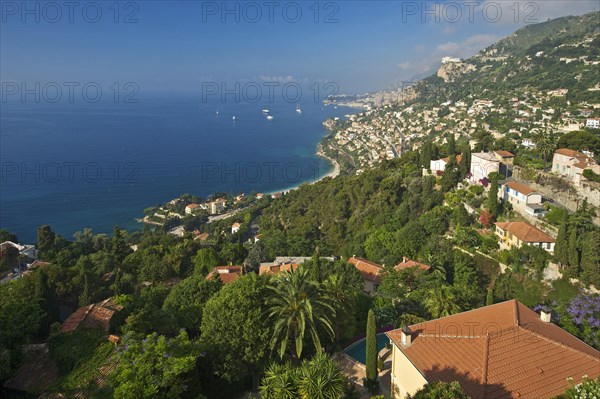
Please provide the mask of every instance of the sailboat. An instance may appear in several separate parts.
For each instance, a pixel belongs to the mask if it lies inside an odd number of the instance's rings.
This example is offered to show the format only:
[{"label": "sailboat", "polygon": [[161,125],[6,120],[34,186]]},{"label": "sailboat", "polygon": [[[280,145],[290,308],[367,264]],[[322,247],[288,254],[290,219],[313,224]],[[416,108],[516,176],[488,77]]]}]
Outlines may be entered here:
[{"label": "sailboat", "polygon": [[232,118],[233,122],[234,121],[236,120],[236,116],[234,115]]},{"label": "sailboat", "polygon": [[263,109],[262,112],[264,113],[268,113],[271,111],[268,109]]},{"label": "sailboat", "polygon": [[267,118],[268,120],[272,120],[274,117],[272,115],[268,115]]},{"label": "sailboat", "polygon": [[301,115],[302,111],[299,106],[299,104],[297,104],[296,111],[299,115],[300,113]]}]

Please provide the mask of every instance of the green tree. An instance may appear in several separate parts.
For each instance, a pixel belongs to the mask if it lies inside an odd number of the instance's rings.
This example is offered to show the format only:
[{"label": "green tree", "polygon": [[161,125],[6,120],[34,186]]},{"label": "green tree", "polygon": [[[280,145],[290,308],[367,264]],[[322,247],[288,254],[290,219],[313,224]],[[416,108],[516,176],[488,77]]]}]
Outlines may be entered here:
[{"label": "green tree", "polygon": [[289,363],[283,364],[272,363],[267,369],[261,381],[260,392],[262,399],[341,399],[344,394],[344,389],[347,383],[337,363],[322,352],[309,360],[304,360],[298,368]]},{"label": "green tree", "polygon": [[210,298],[204,307],[202,317],[200,342],[212,361],[216,374],[229,381],[239,380],[248,375],[252,376],[255,387],[258,386],[259,374],[268,358],[269,342],[273,331],[270,325],[263,316],[265,312],[264,302],[267,295],[267,280],[254,274],[247,274],[234,283],[225,285],[221,290]]},{"label": "green tree", "polygon": [[45,225],[38,228],[38,244],[39,256],[44,259],[54,248],[55,237],[56,237],[50,226]]},{"label": "green tree", "polygon": [[469,172],[470,172],[471,154],[471,149],[469,144],[467,143],[463,152],[462,151],[461,159],[459,165],[460,175],[461,179],[466,177]]},{"label": "green tree", "polygon": [[331,274],[324,282],[323,285],[324,294],[328,297],[335,309],[334,327],[335,341],[337,345],[342,334],[342,326],[345,326],[344,331],[348,336],[348,330],[352,331],[353,329],[349,322],[353,322],[353,307],[355,299],[361,292],[356,287],[349,283],[348,279],[341,273]]},{"label": "green tree", "polygon": [[456,380],[450,383],[439,381],[427,384],[413,395],[409,395],[407,399],[470,399],[470,397],[464,393],[460,384]]},{"label": "green tree", "polygon": [[123,231],[119,227],[115,225],[113,229],[112,245],[112,249],[113,255],[118,262],[122,262],[130,251],[130,249],[127,244],[125,236]]},{"label": "green tree", "polygon": [[567,266],[569,255],[569,246],[568,242],[569,238],[568,233],[568,212],[563,212],[563,216],[556,240],[555,245],[554,253],[557,260],[563,267]]},{"label": "green tree", "polygon": [[430,289],[424,303],[425,307],[434,319],[451,315],[462,311],[457,303],[457,299],[451,287],[446,285],[440,286],[442,287]]},{"label": "green tree", "polygon": [[377,345],[376,330],[375,315],[373,310],[369,310],[367,322],[366,341],[366,379],[370,381],[370,383],[374,383],[377,378]]},{"label": "green tree", "polygon": [[597,287],[600,287],[600,233],[596,229],[587,234],[584,240],[583,240],[581,256],[581,274],[582,280]]},{"label": "green tree", "polygon": [[493,305],[494,303],[493,289],[490,286],[487,290],[486,299],[486,306]]},{"label": "green tree", "polygon": [[491,180],[490,189],[488,194],[487,205],[489,211],[496,219],[500,212],[500,205],[498,199],[498,191],[499,187],[498,180],[498,176],[494,174],[490,176]]},{"label": "green tree", "polygon": [[198,273],[203,276],[206,276],[214,267],[219,265],[219,259],[216,252],[213,248],[201,248],[192,259],[193,264],[195,273]]},{"label": "green tree", "polygon": [[576,228],[571,228],[569,233],[568,252],[568,258],[569,264],[568,273],[571,277],[575,277],[579,275],[579,266],[580,260],[579,243],[578,236]]},{"label": "green tree", "polygon": [[113,377],[115,384],[114,397],[127,399],[150,398],[179,398],[186,390],[186,374],[195,368],[196,360],[200,354],[199,346],[188,338],[187,334],[182,330],[177,337],[170,339],[153,333],[141,339],[130,336],[125,336],[124,341],[119,347],[121,351]]},{"label": "green tree", "polygon": [[297,360],[301,358],[306,334],[310,335],[313,344],[317,352],[321,352],[321,339],[319,335],[319,328],[332,338],[334,334],[332,321],[336,311],[314,281],[309,280],[307,269],[301,267],[294,271],[281,273],[269,287],[271,292],[266,302],[267,308],[266,315],[274,330],[271,341],[271,350],[278,346],[278,354],[282,359],[288,348],[288,344],[292,344],[290,350],[293,359]]}]

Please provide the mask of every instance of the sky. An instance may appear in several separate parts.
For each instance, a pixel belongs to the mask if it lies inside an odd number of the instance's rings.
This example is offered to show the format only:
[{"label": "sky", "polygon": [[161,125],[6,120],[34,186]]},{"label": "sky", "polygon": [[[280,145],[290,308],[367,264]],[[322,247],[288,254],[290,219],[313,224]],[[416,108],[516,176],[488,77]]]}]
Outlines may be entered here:
[{"label": "sky", "polygon": [[421,1],[230,1],[90,1],[39,1],[29,2],[1,0],[0,5],[0,80],[5,97],[10,83],[47,86],[52,81],[64,87],[65,82],[76,82],[81,86],[94,81],[107,91],[115,81],[122,90],[126,82],[133,82],[140,93],[203,93],[211,83],[221,88],[232,88],[237,83],[243,88],[256,84],[265,89],[265,82],[282,85],[293,82],[326,90],[328,82],[334,82],[336,92],[354,94],[384,89],[394,84],[413,80],[435,72],[443,56],[468,57],[525,25],[567,15],[578,15],[600,9],[600,1],[571,0],[515,1],[476,0],[427,2]]}]

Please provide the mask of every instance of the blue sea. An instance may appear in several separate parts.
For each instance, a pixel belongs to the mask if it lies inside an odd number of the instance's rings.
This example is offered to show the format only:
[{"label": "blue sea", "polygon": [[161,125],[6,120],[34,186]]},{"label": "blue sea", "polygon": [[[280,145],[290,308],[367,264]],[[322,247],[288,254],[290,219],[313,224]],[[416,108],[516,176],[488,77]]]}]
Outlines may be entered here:
[{"label": "blue sea", "polygon": [[[282,99],[255,103],[230,101],[224,102],[219,98],[206,101],[194,96],[155,96],[150,98],[140,98],[138,103],[67,103],[4,102],[0,111],[0,228],[5,228],[16,234],[21,242],[35,243],[38,226],[48,224],[57,232],[70,239],[74,233],[88,227],[99,233],[110,233],[114,224],[130,230],[142,227],[135,220],[143,215],[144,208],[170,200],[184,193],[207,196],[215,192],[275,192],[317,179],[331,170],[331,164],[315,155],[315,147],[327,132],[321,123],[327,118],[355,112],[347,108],[324,107],[321,102],[311,99],[299,103],[302,113],[296,113],[296,104]],[[269,121],[262,109],[269,109],[274,118]]]}]

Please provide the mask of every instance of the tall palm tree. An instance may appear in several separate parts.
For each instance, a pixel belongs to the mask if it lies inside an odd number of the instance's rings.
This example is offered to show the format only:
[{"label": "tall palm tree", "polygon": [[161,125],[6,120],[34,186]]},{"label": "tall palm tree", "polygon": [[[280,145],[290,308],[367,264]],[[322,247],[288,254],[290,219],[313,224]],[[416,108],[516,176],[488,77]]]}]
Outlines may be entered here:
[{"label": "tall palm tree", "polygon": [[552,133],[544,132],[544,133],[540,132],[533,135],[533,140],[536,145],[537,149],[542,156],[544,161],[546,161],[549,159],[549,155],[553,153],[556,147],[556,141],[555,137]]},{"label": "tall palm tree", "polygon": [[334,336],[336,344],[340,336],[341,317],[346,317],[352,310],[352,300],[359,294],[351,286],[347,284],[343,276],[337,273],[331,275],[323,282],[322,286],[325,294],[333,305],[336,312],[336,315],[334,323]]},{"label": "tall palm tree", "polygon": [[429,294],[425,301],[425,306],[428,312],[435,318],[443,317],[460,312],[460,306],[456,303],[457,300],[450,286],[444,285],[437,288],[433,288],[429,290]]},{"label": "tall palm tree", "polygon": [[271,293],[266,301],[267,308],[265,313],[269,320],[273,322],[273,336],[271,340],[271,351],[277,346],[279,355],[282,359],[290,342],[292,347],[291,352],[293,359],[297,360],[301,358],[306,333],[308,332],[317,351],[321,352],[321,343],[318,332],[319,328],[333,337],[332,319],[336,315],[333,307],[319,289],[318,284],[308,279],[308,270],[301,267],[295,271],[283,272],[274,280],[274,284],[269,287]]}]

